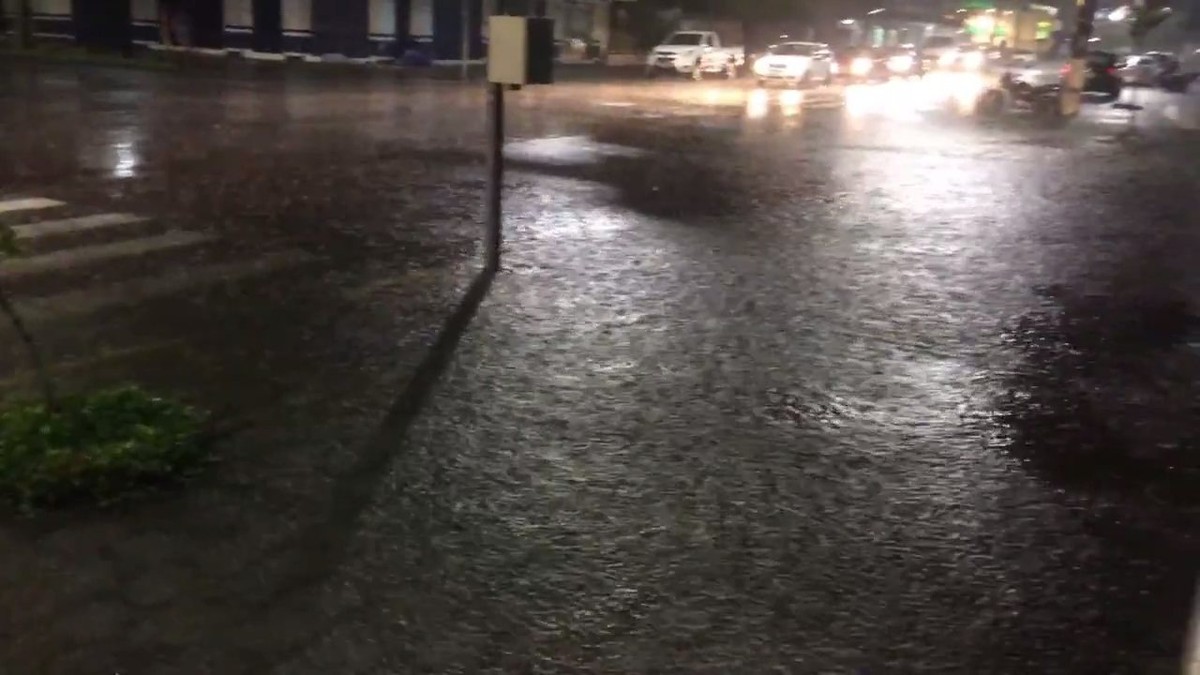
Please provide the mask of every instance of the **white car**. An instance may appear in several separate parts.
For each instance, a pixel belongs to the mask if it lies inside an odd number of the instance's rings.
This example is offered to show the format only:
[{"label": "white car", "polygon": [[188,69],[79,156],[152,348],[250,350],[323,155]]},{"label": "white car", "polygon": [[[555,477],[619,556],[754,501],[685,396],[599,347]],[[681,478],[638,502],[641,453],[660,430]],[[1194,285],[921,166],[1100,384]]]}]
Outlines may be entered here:
[{"label": "white car", "polygon": [[737,70],[745,64],[745,50],[738,46],[724,46],[719,35],[713,31],[676,31],[650,52],[646,65],[646,75],[652,77],[663,71],[691,75],[698,79],[705,73],[724,73],[732,77],[737,75]]},{"label": "white car", "polygon": [[753,71],[759,85],[763,86],[770,81],[782,81],[797,85],[816,82],[829,83],[837,73],[837,65],[827,45],[823,43],[803,42],[786,42],[771,46],[767,53],[757,59],[753,66]]}]

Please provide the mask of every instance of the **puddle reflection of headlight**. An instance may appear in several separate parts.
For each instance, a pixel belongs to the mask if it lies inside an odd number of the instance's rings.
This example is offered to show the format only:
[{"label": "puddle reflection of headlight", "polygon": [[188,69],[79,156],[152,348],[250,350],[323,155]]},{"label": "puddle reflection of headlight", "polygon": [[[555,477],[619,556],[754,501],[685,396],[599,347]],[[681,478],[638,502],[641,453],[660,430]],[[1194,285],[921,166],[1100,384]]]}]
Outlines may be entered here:
[{"label": "puddle reflection of headlight", "polygon": [[804,99],[804,92],[793,90],[789,90],[780,93],[780,103],[781,111],[784,116],[794,116],[800,114]]},{"label": "puddle reflection of headlight", "polygon": [[894,73],[907,73],[914,67],[914,58],[909,55],[896,55],[888,59],[888,68]]},{"label": "puddle reflection of headlight", "polygon": [[953,92],[953,96],[962,110],[972,109],[984,89],[983,79],[978,76],[968,76],[958,80]]},{"label": "puddle reflection of headlight", "polygon": [[759,89],[754,91],[749,95],[746,106],[746,117],[750,119],[761,119],[766,117],[769,107],[769,97],[767,91]]},{"label": "puddle reflection of headlight", "polygon": [[845,107],[847,114],[851,117],[861,117],[867,115],[870,111],[872,106],[871,99],[872,88],[860,85],[854,85],[847,88],[844,95]]}]

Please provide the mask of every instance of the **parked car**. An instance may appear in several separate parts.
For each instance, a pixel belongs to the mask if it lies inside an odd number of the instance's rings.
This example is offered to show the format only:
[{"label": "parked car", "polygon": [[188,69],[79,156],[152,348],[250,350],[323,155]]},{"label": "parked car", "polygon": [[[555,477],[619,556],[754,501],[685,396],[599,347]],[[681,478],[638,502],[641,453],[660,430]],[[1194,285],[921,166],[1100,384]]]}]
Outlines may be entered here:
[{"label": "parked car", "polygon": [[863,82],[886,81],[893,77],[920,74],[922,70],[921,64],[913,50],[906,48],[879,48],[869,49],[865,48],[841,52],[836,59],[839,74],[845,79],[851,82]]},{"label": "parked car", "polygon": [[755,60],[753,67],[753,72],[760,87],[771,81],[782,81],[795,85],[809,84],[815,82],[830,83],[838,71],[838,66],[827,44],[811,42],[784,42],[770,47],[765,54]]},{"label": "parked car", "polygon": [[987,48],[976,45],[962,45],[948,56],[946,60],[939,63],[939,68],[960,71],[980,71],[993,60]]},{"label": "parked car", "polygon": [[920,49],[921,57],[925,71],[932,70],[936,68],[950,68],[956,64],[962,45],[962,39],[957,36],[936,35],[926,38]]},{"label": "parked car", "polygon": [[906,77],[924,74],[924,67],[917,51],[910,45],[904,45],[880,50],[877,58],[882,59],[887,72],[890,77]]},{"label": "parked car", "polygon": [[740,46],[724,46],[719,35],[714,31],[677,31],[669,36],[651,51],[647,59],[646,74],[651,77],[664,72],[688,75],[698,78],[707,73],[724,73],[733,77],[745,64],[745,49]]},{"label": "parked car", "polygon": [[1148,52],[1140,55],[1130,55],[1117,65],[1118,73],[1125,85],[1140,86],[1161,86],[1164,78],[1178,71],[1181,61],[1173,54],[1162,52]]},{"label": "parked car", "polygon": [[886,65],[878,59],[874,50],[867,48],[840,50],[835,57],[838,75],[842,78],[852,82],[863,82],[882,79],[887,79]]}]

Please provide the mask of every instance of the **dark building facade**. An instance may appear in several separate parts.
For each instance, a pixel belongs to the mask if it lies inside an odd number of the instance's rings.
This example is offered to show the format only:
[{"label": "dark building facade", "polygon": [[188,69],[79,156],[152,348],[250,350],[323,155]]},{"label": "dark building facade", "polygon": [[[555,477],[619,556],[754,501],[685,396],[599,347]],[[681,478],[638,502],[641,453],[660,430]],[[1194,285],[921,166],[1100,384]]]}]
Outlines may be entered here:
[{"label": "dark building facade", "polygon": [[[338,55],[351,58],[392,58],[415,51],[435,60],[457,60],[463,56],[464,32],[468,38],[468,59],[483,58],[486,36],[485,17],[493,11],[495,0],[177,0],[186,14],[190,47],[208,50],[241,52],[261,58]],[[59,39],[118,49],[132,45],[154,46],[160,43],[159,0],[31,0],[36,38]],[[543,3],[517,1],[509,13],[542,12],[563,22],[559,29],[560,37],[600,36],[607,41],[608,9],[614,0],[547,0]],[[15,16],[17,0],[1,0],[6,15]]]}]

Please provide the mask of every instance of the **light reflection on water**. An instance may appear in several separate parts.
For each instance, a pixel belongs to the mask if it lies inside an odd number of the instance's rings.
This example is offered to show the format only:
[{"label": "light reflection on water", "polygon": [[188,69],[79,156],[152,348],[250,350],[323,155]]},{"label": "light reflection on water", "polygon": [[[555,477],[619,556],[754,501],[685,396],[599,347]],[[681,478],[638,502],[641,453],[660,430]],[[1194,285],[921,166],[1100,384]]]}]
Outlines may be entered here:
[{"label": "light reflection on water", "polygon": [[966,73],[935,73],[920,79],[894,81],[882,83],[850,84],[840,87],[821,88],[810,90],[755,88],[744,93],[744,117],[749,120],[761,120],[776,114],[785,117],[796,117],[805,109],[839,110],[850,120],[883,119],[907,123],[924,123],[929,113],[947,112],[959,115],[972,114],[977,99],[984,87],[984,79],[978,75]]},{"label": "light reflection on water", "polygon": [[134,177],[136,168],[138,164],[138,158],[133,143],[129,142],[119,142],[113,144],[112,148],[115,159],[113,166],[112,173],[114,177],[123,179]]}]

